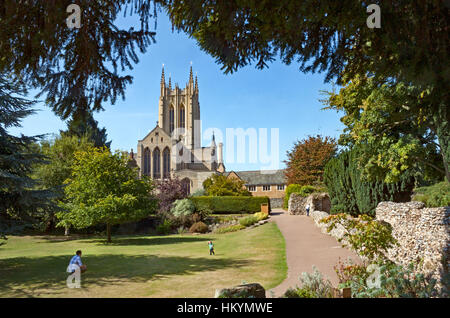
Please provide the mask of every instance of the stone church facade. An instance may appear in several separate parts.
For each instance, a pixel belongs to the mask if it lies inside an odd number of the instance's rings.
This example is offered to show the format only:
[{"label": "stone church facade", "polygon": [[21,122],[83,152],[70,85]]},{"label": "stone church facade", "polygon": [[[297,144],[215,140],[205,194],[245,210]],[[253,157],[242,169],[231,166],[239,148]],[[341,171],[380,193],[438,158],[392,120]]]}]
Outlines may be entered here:
[{"label": "stone church facade", "polygon": [[157,124],[144,138],[138,141],[137,150],[137,156],[131,155],[139,169],[140,176],[145,175],[149,176],[153,179],[158,180],[177,177],[181,179],[188,192],[191,193],[201,188],[204,180],[214,174],[225,173],[225,168],[223,161],[223,143],[216,145],[214,135],[210,147],[201,147],[201,138],[200,109],[198,82],[197,77],[193,78],[192,67],[190,69],[189,80],[185,87],[181,89],[176,83],[172,89],[171,78],[166,84],[163,66],[160,85],[159,112]]}]

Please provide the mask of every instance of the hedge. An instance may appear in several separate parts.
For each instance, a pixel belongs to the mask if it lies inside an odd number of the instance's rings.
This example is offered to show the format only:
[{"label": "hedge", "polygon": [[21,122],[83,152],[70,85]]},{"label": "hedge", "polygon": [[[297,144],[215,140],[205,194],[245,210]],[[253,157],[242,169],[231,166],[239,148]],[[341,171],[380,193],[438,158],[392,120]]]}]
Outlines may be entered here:
[{"label": "hedge", "polygon": [[331,214],[342,213],[347,213],[353,216],[357,216],[361,214],[375,215],[375,210],[378,203],[383,201],[404,202],[410,201],[415,179],[411,173],[404,173],[401,177],[399,182],[393,183],[386,183],[382,180],[370,181],[365,181],[361,173],[358,162],[360,157],[364,155],[357,147],[350,150],[344,151],[337,157],[330,160],[326,165],[324,171],[324,182],[327,186],[331,201]]},{"label": "hedge", "polygon": [[197,197],[191,197],[190,199],[195,205],[196,209],[200,208],[204,208],[206,206],[214,212],[212,213],[253,213],[261,211],[261,204],[269,204],[269,212],[270,210],[270,199],[266,196],[261,197],[247,196],[199,196]]}]

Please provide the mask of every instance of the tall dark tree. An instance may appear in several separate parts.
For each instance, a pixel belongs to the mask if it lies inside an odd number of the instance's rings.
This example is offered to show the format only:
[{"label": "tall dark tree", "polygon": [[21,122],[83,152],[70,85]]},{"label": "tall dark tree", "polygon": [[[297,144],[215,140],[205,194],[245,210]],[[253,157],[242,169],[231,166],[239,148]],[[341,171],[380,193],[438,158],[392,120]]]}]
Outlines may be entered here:
[{"label": "tall dark tree", "polygon": [[362,176],[358,160],[364,154],[359,147],[355,147],[349,150],[344,151],[337,157],[330,160],[325,167],[324,174],[324,183],[326,184],[331,200],[331,213],[347,213],[356,216],[362,214],[368,214],[374,217],[376,207],[379,202],[386,201],[403,202],[410,201],[412,192],[415,182],[414,176],[409,172],[402,174],[397,182],[386,183],[383,179],[377,179],[369,181],[365,180]]},{"label": "tall dark tree", "polygon": [[[144,53],[149,45],[154,41],[155,32],[150,30],[149,23],[156,18],[156,9],[151,0],[108,0],[102,1],[80,0],[75,1],[69,0],[18,0],[16,1],[0,1],[0,72],[13,70],[13,75],[40,90],[48,105],[63,119],[68,119],[74,114],[82,114],[89,110],[102,110],[102,103],[108,101],[114,103],[118,97],[124,98],[125,86],[133,81],[130,75],[120,75],[119,72],[129,70],[139,61],[138,53]],[[74,2],[81,8],[81,28],[69,28],[66,21],[70,14],[66,12],[67,7]],[[116,18],[123,13],[127,15],[134,15],[139,17],[140,24],[137,28],[121,29],[117,26]]]},{"label": "tall dark tree", "polygon": [[106,146],[109,150],[111,141],[107,141],[107,135],[105,126],[101,130],[98,126],[98,121],[95,120],[91,112],[86,112],[83,116],[73,117],[68,121],[67,126],[67,131],[61,131],[61,135],[76,136],[80,138],[85,137],[93,143],[95,147],[101,147]]},{"label": "tall dark tree", "polygon": [[8,129],[14,127],[20,127],[21,120],[35,112],[31,109],[35,102],[28,100],[23,97],[26,93],[24,86],[20,83],[13,81],[4,74],[0,73],[0,233],[6,233],[14,230],[14,224],[18,225],[16,221],[32,221],[35,212],[48,207],[52,193],[46,190],[35,190],[36,183],[30,177],[34,165],[43,161],[43,156],[35,152],[36,147],[34,146],[41,136],[15,136],[9,133]]}]

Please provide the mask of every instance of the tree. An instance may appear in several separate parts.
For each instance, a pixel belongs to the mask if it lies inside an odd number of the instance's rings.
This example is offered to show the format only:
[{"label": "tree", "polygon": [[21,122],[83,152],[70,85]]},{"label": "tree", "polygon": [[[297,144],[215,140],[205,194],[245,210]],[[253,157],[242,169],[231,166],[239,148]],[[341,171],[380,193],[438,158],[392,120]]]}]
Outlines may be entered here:
[{"label": "tree", "polygon": [[245,182],[241,180],[234,178],[228,178],[223,175],[218,175],[214,174],[203,182],[203,188],[205,189],[209,196],[251,196],[252,194],[244,186]]},{"label": "tree", "polygon": [[[340,145],[351,147],[356,144],[364,154],[357,159],[363,169],[364,176],[370,180],[381,178],[388,182],[396,182],[405,171],[409,170],[421,175],[425,180],[437,182],[442,180],[446,176],[450,180],[449,168],[437,136],[437,128],[434,124],[433,115],[428,107],[428,98],[431,91],[421,91],[417,87],[404,83],[379,83],[372,77],[355,77],[336,93],[332,92],[328,93],[328,99],[322,101],[331,109],[342,111],[345,115],[340,119],[346,126],[339,140]],[[447,121],[443,117],[441,121]]]},{"label": "tree", "polygon": [[94,118],[91,112],[87,112],[77,117],[73,117],[69,120],[67,125],[68,127],[67,131],[61,132],[62,135],[75,136],[79,138],[86,136],[88,140],[92,141],[95,147],[101,147],[105,146],[110,149],[111,141],[107,141],[107,137],[106,128],[99,129],[98,123]]},{"label": "tree", "polygon": [[177,200],[180,200],[186,198],[188,194],[180,179],[178,177],[173,179],[167,179],[156,181],[157,196],[159,204],[159,212],[165,213],[170,211],[174,202]]},{"label": "tree", "polygon": [[27,93],[22,83],[12,80],[4,74],[0,72],[0,235],[5,233],[14,231],[14,221],[22,221],[33,222],[35,213],[40,210],[48,207],[52,193],[46,189],[35,190],[36,182],[30,176],[32,171],[33,165],[44,162],[44,157],[36,151],[34,145],[42,136],[15,136],[8,133],[8,129],[12,127],[20,127],[21,120],[35,111],[31,108],[35,103],[22,97]]},{"label": "tree", "polygon": [[286,169],[287,184],[310,185],[321,184],[323,180],[322,176],[325,164],[336,154],[336,143],[334,139],[328,136],[324,137],[319,135],[315,136],[310,136],[307,138],[296,142],[292,150],[287,152]]},{"label": "tree", "polygon": [[[70,14],[65,11],[73,0],[50,1],[44,0],[34,1],[0,1],[0,8],[0,67],[0,72],[11,71],[16,78],[22,78],[26,84],[40,90],[40,96],[45,96],[45,101],[60,118],[66,119],[73,115],[82,114],[89,110],[102,110],[102,102],[110,101],[113,105],[119,96],[124,98],[126,85],[132,83],[132,77],[128,75],[120,76],[119,71],[129,70],[139,61],[137,53],[145,53],[148,46],[155,41],[155,32],[151,31],[148,24],[156,19],[156,7],[151,0],[110,0],[100,1],[80,0],[75,2],[81,8],[81,27],[72,29],[65,23]],[[116,22],[118,15],[122,13],[126,15],[135,15],[139,17],[140,24],[137,28],[131,27],[127,30],[118,28]]]},{"label": "tree", "polygon": [[265,68],[278,54],[284,63],[298,62],[302,72],[326,72],[325,81],[336,80],[337,84],[344,84],[350,79],[372,75],[377,83],[407,83],[416,89],[416,98],[423,98],[420,109],[427,118],[428,128],[433,130],[439,141],[444,163],[450,162],[450,110],[449,106],[450,76],[449,49],[449,6],[445,0],[398,0],[380,1],[382,23],[381,28],[371,29],[365,24],[369,16],[366,10],[369,3],[362,1],[309,0],[301,1],[257,1],[253,0],[225,1],[166,0],[162,2],[175,27],[196,39],[200,47],[216,59],[226,73],[232,72],[253,62],[260,68]]},{"label": "tree", "polygon": [[51,140],[43,140],[40,145],[40,153],[45,156],[46,162],[35,165],[32,176],[38,182],[37,187],[41,189],[50,189],[55,193],[53,200],[55,203],[52,208],[48,209],[43,221],[46,225],[46,231],[51,230],[55,224],[55,220],[54,216],[55,212],[59,210],[57,203],[65,201],[64,186],[64,182],[72,176],[73,166],[75,159],[74,154],[79,151],[88,151],[94,146],[86,137],[68,136],[63,135]]},{"label": "tree", "polygon": [[145,176],[139,180],[137,170],[128,167],[128,158],[119,152],[111,154],[107,148],[92,148],[92,149],[75,153],[75,159],[72,176],[67,182],[65,193],[68,201],[60,206],[65,210],[56,214],[60,221],[59,226],[71,225],[77,228],[83,228],[98,224],[107,224],[107,241],[111,243],[111,225],[140,220],[155,212],[157,208],[157,201],[152,195],[153,185],[150,179]]},{"label": "tree", "polygon": [[378,203],[384,201],[403,202],[410,201],[415,182],[414,176],[410,173],[405,173],[400,176],[399,181],[387,183],[380,178],[368,182],[363,176],[358,160],[365,153],[356,146],[353,149],[341,152],[336,158],[332,158],[325,166],[323,177],[331,200],[331,214],[343,213],[347,213],[353,216],[364,214],[373,216]]}]

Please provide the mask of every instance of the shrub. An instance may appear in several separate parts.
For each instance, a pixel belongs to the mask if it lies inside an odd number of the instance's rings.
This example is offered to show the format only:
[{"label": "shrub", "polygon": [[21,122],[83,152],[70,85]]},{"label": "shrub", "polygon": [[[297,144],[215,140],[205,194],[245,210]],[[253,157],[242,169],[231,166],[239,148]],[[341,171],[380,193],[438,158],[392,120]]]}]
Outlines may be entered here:
[{"label": "shrub", "polygon": [[224,227],[218,228],[215,232],[215,233],[220,234],[232,232],[238,231],[246,228],[246,227],[240,224],[236,224],[238,225],[232,225]]},{"label": "shrub", "polygon": [[212,210],[207,202],[201,201],[196,205],[194,205],[196,213],[200,216],[200,220],[204,220],[205,219],[212,214],[213,211]]},{"label": "shrub", "polygon": [[319,191],[320,189],[316,187],[308,185],[300,186],[302,185],[296,184],[291,184],[286,187],[285,195],[283,205],[284,209],[287,209],[290,196],[292,193],[296,193],[304,197],[308,196],[308,195]]},{"label": "shrub", "polygon": [[366,258],[371,262],[387,259],[385,255],[388,249],[398,243],[392,235],[391,228],[374,219],[367,215],[361,215],[357,218],[353,218],[343,213],[335,215],[331,215],[319,221],[326,224],[328,233],[335,228],[338,223],[343,226],[345,230],[343,236],[337,240],[340,242],[347,242],[341,245],[344,246],[349,245],[351,249],[352,249],[360,255]]},{"label": "shrub", "polygon": [[432,185],[433,186],[422,187],[415,189],[415,193],[412,200],[424,202],[427,207],[441,207],[450,206],[450,182],[445,181]]},{"label": "shrub", "polygon": [[317,295],[313,292],[307,289],[299,288],[289,288],[285,293],[283,296],[285,298],[317,298]]},{"label": "shrub", "polygon": [[158,225],[156,229],[158,234],[161,234],[166,235],[170,233],[172,228],[172,223],[169,219],[165,219],[163,222]]},{"label": "shrub", "polygon": [[189,230],[192,233],[204,233],[208,232],[208,226],[204,223],[200,221],[201,222],[197,222],[192,225]]},{"label": "shrub", "polygon": [[206,196],[207,194],[206,189],[205,191],[202,187],[201,189],[197,189],[196,191],[191,194],[191,197]]},{"label": "shrub", "polygon": [[257,222],[258,221],[264,220],[268,218],[268,214],[263,212],[258,212],[253,215],[257,218]]},{"label": "shrub", "polygon": [[156,185],[158,190],[157,192],[157,196],[159,204],[159,209],[160,213],[165,213],[170,211],[173,206],[173,204],[176,200],[180,200],[186,198],[187,196],[186,190],[183,186],[182,182],[177,178],[172,179],[167,179],[156,181]]},{"label": "shrub", "polygon": [[188,232],[188,230],[183,226],[181,226],[177,228],[177,234],[184,234]]},{"label": "shrub", "polygon": [[253,216],[246,216],[248,217],[244,217],[239,220],[240,225],[247,227],[252,225],[259,221],[258,220],[257,217]]},{"label": "shrub", "polygon": [[261,203],[269,204],[270,209],[270,202],[268,197],[234,196],[201,196],[199,197],[193,197],[190,199],[194,204],[196,210],[207,208],[216,213],[253,213],[261,211]]},{"label": "shrub", "polygon": [[328,279],[324,279],[322,275],[314,265],[313,268],[313,273],[309,273],[303,272],[299,279],[301,283],[302,294],[312,294],[319,298],[332,298],[334,293],[333,292],[333,287],[331,283]]},{"label": "shrub", "polygon": [[377,274],[379,281],[379,286],[368,286],[367,281],[363,276],[355,277],[350,281],[348,285],[352,290],[352,297],[359,298],[373,298],[377,297],[402,298],[419,298],[444,297],[436,287],[437,280],[433,279],[431,274],[427,275],[416,273],[415,263],[411,263],[405,268],[390,262],[387,262],[378,267],[379,271]]},{"label": "shrub", "polygon": [[191,215],[195,210],[195,206],[194,205],[190,199],[183,199],[181,200],[176,200],[173,205],[171,212],[175,217],[183,217]]}]

